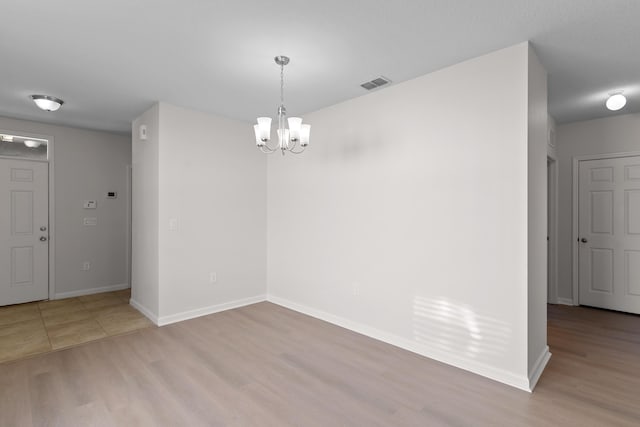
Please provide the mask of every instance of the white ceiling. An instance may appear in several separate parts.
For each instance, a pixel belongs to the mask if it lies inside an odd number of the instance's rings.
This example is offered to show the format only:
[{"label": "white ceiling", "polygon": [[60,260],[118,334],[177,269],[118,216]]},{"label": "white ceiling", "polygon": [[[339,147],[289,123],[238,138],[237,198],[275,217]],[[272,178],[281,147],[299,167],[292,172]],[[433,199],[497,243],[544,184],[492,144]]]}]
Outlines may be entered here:
[{"label": "white ceiling", "polygon": [[[260,115],[274,116],[278,101],[279,71],[272,58],[281,53],[293,58],[285,70],[285,98],[289,114],[300,115],[366,93],[358,84],[382,74],[397,83],[494,50],[530,39],[549,74],[550,112],[560,123],[613,115],[603,107],[607,92],[621,88],[628,97],[628,105],[618,113],[640,112],[640,0],[375,0],[359,1],[337,0],[308,1],[282,0],[113,0],[109,1],[61,0],[56,1],[2,0],[0,34],[0,115],[109,131],[130,132],[130,122],[157,100],[249,121]],[[64,98],[66,104],[56,114],[39,111],[27,96],[36,93]]]}]

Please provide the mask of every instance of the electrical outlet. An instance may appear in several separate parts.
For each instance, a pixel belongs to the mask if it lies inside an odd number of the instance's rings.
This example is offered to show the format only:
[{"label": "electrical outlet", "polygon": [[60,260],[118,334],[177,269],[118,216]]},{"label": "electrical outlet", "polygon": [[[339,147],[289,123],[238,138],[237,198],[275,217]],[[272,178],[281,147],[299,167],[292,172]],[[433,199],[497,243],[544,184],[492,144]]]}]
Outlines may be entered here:
[{"label": "electrical outlet", "polygon": [[91,264],[90,266],[90,262],[86,261],[83,264],[82,270],[85,271],[86,271],[90,270]]},{"label": "electrical outlet", "polygon": [[209,278],[209,282],[212,283],[212,284],[217,282],[217,273],[215,272],[210,272]]}]

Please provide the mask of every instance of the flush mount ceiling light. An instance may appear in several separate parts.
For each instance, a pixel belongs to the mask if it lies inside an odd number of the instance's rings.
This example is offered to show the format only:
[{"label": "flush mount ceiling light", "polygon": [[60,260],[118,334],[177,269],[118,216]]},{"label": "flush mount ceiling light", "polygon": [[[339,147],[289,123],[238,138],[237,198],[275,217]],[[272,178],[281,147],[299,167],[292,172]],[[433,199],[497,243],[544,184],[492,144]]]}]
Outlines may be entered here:
[{"label": "flush mount ceiling light", "polygon": [[626,97],[622,94],[622,90],[617,92],[611,93],[609,97],[606,102],[606,106],[609,110],[613,111],[617,111],[623,108],[626,104]]},{"label": "flush mount ceiling light", "polygon": [[37,148],[41,146],[42,145],[42,141],[36,140],[25,140],[24,143],[25,146],[29,148]]},{"label": "flush mount ceiling light", "polygon": [[40,109],[47,111],[56,111],[63,105],[64,101],[58,98],[46,95],[31,95],[30,97]]},{"label": "flush mount ceiling light", "polygon": [[[269,146],[269,142],[271,138],[271,123],[272,119],[269,117],[261,117],[257,118],[257,123],[254,127],[256,146],[263,152],[269,154],[275,152],[279,149],[283,155],[287,152],[298,154],[302,153],[309,144],[310,132],[310,125],[306,124],[302,124],[302,119],[298,117],[290,117],[286,121],[286,109],[284,105],[284,66],[290,62],[290,58],[283,56],[276,56],[274,59],[276,64],[280,66],[280,99],[281,103],[277,111],[278,121],[278,126],[277,130],[278,140],[277,145]],[[286,122],[288,122],[288,128],[286,128]]]}]

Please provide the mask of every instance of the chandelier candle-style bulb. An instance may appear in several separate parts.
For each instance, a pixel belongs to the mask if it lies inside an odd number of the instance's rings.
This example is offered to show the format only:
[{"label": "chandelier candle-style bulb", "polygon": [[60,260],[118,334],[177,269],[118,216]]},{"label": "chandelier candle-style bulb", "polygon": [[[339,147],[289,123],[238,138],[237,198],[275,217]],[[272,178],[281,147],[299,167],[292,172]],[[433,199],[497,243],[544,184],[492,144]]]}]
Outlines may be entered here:
[{"label": "chandelier candle-style bulb", "polygon": [[302,147],[306,147],[309,143],[310,137],[310,127],[312,127],[308,124],[303,124],[302,126],[301,124],[300,137],[300,144]]},{"label": "chandelier candle-style bulb", "polygon": [[288,150],[290,149],[289,144],[291,140],[290,137],[290,130],[288,129],[278,129],[277,131],[279,142],[279,148],[283,150]]},{"label": "chandelier candle-style bulb", "polygon": [[272,119],[269,117],[259,117],[257,120],[259,132],[259,136],[262,141],[266,142],[270,140],[271,129],[271,125]]},{"label": "chandelier candle-style bulb", "polygon": [[300,132],[302,123],[302,119],[297,117],[289,117],[288,120],[289,127],[291,139],[296,141],[300,139]]},{"label": "chandelier candle-style bulb", "polygon": [[260,127],[257,123],[255,126],[254,124],[254,134],[255,132],[256,145],[259,147],[263,147],[266,143],[266,141],[263,141],[261,137]]},{"label": "chandelier candle-style bulb", "polygon": [[279,150],[284,155],[286,151],[296,154],[302,153],[309,144],[310,129],[310,125],[306,124],[302,124],[302,118],[298,117],[291,117],[287,118],[287,111],[284,105],[284,66],[290,62],[289,58],[285,56],[278,56],[274,58],[276,64],[280,66],[280,88],[281,102],[277,110],[277,145],[271,146],[269,144],[271,137],[271,125],[272,119],[268,117],[259,117],[254,127],[256,146],[263,152],[269,154]]}]

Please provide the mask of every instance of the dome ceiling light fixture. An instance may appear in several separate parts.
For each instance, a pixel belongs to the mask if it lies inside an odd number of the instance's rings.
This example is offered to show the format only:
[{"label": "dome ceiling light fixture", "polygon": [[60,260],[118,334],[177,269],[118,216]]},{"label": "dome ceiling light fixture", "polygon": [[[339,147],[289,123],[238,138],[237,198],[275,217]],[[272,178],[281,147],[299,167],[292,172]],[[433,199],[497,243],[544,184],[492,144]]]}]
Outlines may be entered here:
[{"label": "dome ceiling light fixture", "polygon": [[[280,149],[283,156],[287,151],[294,154],[301,154],[309,144],[310,132],[310,125],[306,124],[302,124],[302,118],[296,117],[286,117],[286,109],[284,105],[284,66],[290,62],[290,58],[286,56],[277,56],[273,59],[280,68],[280,105],[277,112],[278,122],[277,134],[278,146],[269,146],[269,142],[271,138],[271,123],[272,119],[269,117],[257,117],[257,123],[254,127],[256,145],[263,153],[270,154]],[[287,129],[285,122],[289,122]]]},{"label": "dome ceiling light fixture", "polygon": [[46,95],[31,95],[30,97],[39,108],[43,110],[51,112],[56,111],[64,104],[64,101],[58,98]]},{"label": "dome ceiling light fixture", "polygon": [[612,111],[617,111],[621,109],[625,106],[627,101],[625,96],[623,95],[623,91],[618,91],[611,93],[605,104],[607,108]]},{"label": "dome ceiling light fixture", "polygon": [[38,140],[34,140],[28,139],[24,141],[24,145],[29,148],[38,148],[42,145],[42,141]]}]

